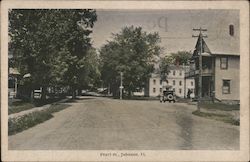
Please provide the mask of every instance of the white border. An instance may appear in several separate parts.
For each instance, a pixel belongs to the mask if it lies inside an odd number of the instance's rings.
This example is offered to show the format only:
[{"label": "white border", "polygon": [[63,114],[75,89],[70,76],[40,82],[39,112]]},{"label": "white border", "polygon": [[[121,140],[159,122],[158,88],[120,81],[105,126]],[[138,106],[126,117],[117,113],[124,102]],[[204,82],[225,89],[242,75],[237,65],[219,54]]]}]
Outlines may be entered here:
[{"label": "white border", "polygon": [[[1,6],[1,109],[1,124],[2,132],[1,136],[2,150],[1,159],[4,161],[248,161],[249,159],[249,3],[246,1],[235,2],[237,1],[165,1],[167,2],[159,1],[97,1],[16,1],[2,1]],[[7,134],[8,114],[7,108],[8,102],[7,92],[8,92],[7,84],[8,72],[8,25],[8,8],[83,8],[106,9],[239,9],[240,11],[240,70],[240,93],[241,106],[240,145],[240,151],[203,151],[199,150],[195,151],[176,151],[136,150],[138,151],[124,150],[120,151],[114,150],[80,151],[54,151],[50,150],[46,151],[8,151],[8,138]],[[122,157],[124,158],[108,157],[104,158],[99,156],[99,152],[142,152],[146,153],[146,157]]]}]

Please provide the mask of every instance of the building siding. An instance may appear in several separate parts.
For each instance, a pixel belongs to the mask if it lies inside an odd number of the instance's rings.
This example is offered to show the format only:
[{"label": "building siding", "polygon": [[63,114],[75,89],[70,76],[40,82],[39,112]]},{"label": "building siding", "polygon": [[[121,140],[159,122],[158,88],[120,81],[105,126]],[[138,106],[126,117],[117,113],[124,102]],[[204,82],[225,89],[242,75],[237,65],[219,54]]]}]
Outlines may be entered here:
[{"label": "building siding", "polygon": [[[149,81],[149,96],[154,97],[161,95],[160,94],[160,88],[162,88],[162,85],[160,83],[160,77],[152,77],[154,78],[150,78]],[[154,85],[154,81],[155,79],[155,83]],[[155,93],[154,91],[155,88]]]},{"label": "building siding", "polygon": [[[215,60],[215,97],[220,100],[239,100],[240,98],[240,92],[239,87],[240,81],[239,74],[240,72],[239,67],[240,61],[240,57],[234,56],[228,56],[228,68],[226,69],[221,69],[220,66],[220,60],[221,56],[217,56]],[[230,93],[228,94],[223,94],[222,89],[223,84],[223,80],[230,80]]]}]

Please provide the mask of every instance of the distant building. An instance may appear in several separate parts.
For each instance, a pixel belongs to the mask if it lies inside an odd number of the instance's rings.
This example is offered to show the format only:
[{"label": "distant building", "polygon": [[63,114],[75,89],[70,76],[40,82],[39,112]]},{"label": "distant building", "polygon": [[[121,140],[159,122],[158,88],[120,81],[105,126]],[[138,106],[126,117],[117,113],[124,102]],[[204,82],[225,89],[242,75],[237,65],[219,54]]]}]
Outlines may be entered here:
[{"label": "distant building", "polygon": [[9,68],[8,73],[9,73],[8,76],[8,94],[9,98],[15,98],[17,96],[18,82],[18,78],[20,75],[19,71],[15,68]]},{"label": "distant building", "polygon": [[167,76],[167,80],[166,82],[167,86],[171,87],[174,92],[175,92],[176,96],[183,98],[187,97],[187,94],[189,90],[192,92],[190,97],[194,97],[195,86],[195,82],[194,78],[185,78],[185,73],[190,69],[189,66],[175,66],[173,65],[169,67],[170,71]]},{"label": "distant building", "polygon": [[218,33],[218,39],[208,39],[204,40],[200,35],[197,41],[194,52],[192,58],[192,66],[190,66],[190,71],[186,74],[186,78],[194,77],[196,85],[195,84],[196,89],[195,93],[198,97],[199,87],[198,89],[199,71],[200,42],[201,40],[203,45],[202,48],[202,100],[208,100],[213,99],[225,102],[239,102],[240,98],[240,93],[239,86],[240,82],[239,78],[240,72],[240,64],[239,41],[239,25],[236,21],[233,25],[232,23],[226,24],[221,24],[226,28],[220,33]]},{"label": "distant building", "polygon": [[192,92],[190,97],[194,97],[195,86],[195,82],[193,78],[185,78],[185,73],[190,69],[189,66],[179,66],[171,65],[169,68],[169,72],[167,76],[167,80],[161,80],[161,78],[159,74],[152,74],[151,78],[149,80],[148,85],[146,89],[145,94],[147,96],[154,97],[159,96],[162,92],[168,88],[171,90],[175,91],[176,96],[183,98],[187,97],[187,94],[189,90]]},{"label": "distant building", "polygon": [[133,95],[136,96],[145,96],[145,88],[140,88],[142,89],[137,88],[139,89],[135,89],[137,90],[133,92]]}]

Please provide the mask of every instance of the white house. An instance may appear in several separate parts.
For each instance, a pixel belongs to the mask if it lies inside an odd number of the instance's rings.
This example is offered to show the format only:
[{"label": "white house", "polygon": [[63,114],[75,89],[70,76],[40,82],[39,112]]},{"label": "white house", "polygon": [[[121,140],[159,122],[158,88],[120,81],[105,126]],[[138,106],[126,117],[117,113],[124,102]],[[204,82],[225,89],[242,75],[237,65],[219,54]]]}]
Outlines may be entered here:
[{"label": "white house", "polygon": [[188,90],[192,90],[190,91],[192,92],[190,97],[194,97],[194,94],[195,82],[193,78],[185,78],[185,73],[190,69],[189,66],[185,66],[179,65],[180,66],[172,65],[169,68],[170,70],[167,76],[167,80],[166,81],[162,81],[160,75],[158,74],[152,74],[150,79],[149,80],[148,85],[145,92],[146,96],[154,97],[159,96],[162,92],[164,90],[168,87],[171,90],[175,91],[176,96],[183,98],[187,97]]}]

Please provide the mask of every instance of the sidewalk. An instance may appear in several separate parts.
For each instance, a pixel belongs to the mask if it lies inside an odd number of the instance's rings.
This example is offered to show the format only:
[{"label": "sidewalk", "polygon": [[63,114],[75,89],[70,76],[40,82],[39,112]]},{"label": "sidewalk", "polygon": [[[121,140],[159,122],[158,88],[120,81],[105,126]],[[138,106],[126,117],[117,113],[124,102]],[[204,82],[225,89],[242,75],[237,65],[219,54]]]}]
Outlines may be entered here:
[{"label": "sidewalk", "polygon": [[31,109],[22,111],[20,112],[8,115],[8,119],[13,118],[17,118],[33,112],[36,111],[40,111],[44,110],[48,108],[53,104],[62,103],[67,101],[68,100],[70,99],[68,98],[64,99],[63,99],[59,101],[49,104],[38,107],[35,107]]}]

